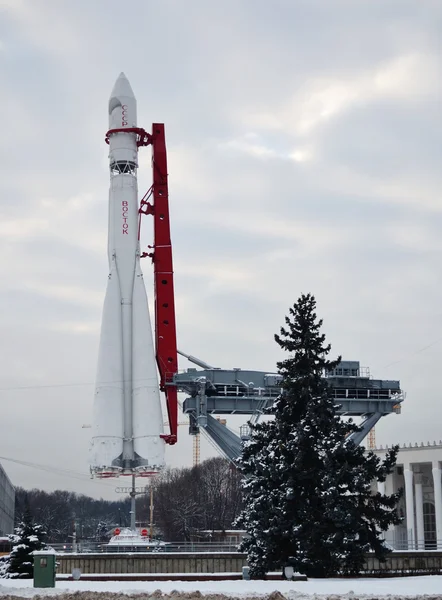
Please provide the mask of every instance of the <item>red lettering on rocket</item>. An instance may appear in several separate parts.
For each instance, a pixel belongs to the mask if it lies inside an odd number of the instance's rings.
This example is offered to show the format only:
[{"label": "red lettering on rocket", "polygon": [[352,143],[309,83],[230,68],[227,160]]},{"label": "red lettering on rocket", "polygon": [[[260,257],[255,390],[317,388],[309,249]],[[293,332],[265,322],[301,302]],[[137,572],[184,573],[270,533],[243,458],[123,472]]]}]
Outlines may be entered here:
[{"label": "red lettering on rocket", "polygon": [[122,228],[122,233],[128,235],[128,225],[127,221],[128,221],[127,217],[128,213],[128,202],[126,201],[122,201],[122,221],[123,219]]},{"label": "red lettering on rocket", "polygon": [[123,127],[128,125],[127,118],[127,106],[128,105],[124,104],[122,106],[122,125]]}]

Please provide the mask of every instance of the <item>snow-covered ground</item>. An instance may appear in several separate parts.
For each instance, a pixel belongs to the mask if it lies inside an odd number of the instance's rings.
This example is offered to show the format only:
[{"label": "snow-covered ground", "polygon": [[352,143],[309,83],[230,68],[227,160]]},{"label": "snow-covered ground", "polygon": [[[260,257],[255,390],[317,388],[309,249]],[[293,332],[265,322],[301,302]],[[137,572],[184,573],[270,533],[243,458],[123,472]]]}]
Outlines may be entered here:
[{"label": "snow-covered ground", "polygon": [[[278,591],[290,600],[310,599],[313,595],[344,596],[350,600],[354,599],[384,596],[397,597],[409,596],[438,595],[442,600],[442,576],[422,576],[418,577],[390,578],[338,579],[314,580],[296,582],[280,581],[215,581],[193,582],[178,581],[144,582],[111,581],[105,582],[83,581],[58,581],[55,589],[33,589],[31,580],[0,580],[0,597],[9,596],[33,597],[35,595],[49,595],[87,591],[127,594],[143,594],[144,599],[157,590],[156,598],[161,597],[159,593],[168,594],[172,592],[199,592],[204,595],[223,594],[232,597],[268,597],[273,591]],[[75,598],[82,599],[83,593]],[[179,596],[173,595],[178,600]]]}]

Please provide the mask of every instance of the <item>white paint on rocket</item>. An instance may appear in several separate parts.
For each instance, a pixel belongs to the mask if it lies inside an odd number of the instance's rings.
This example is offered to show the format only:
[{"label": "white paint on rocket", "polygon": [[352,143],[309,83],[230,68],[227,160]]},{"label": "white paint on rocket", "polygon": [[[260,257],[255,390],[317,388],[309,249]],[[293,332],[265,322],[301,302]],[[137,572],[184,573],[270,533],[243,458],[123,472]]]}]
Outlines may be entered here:
[{"label": "white paint on rocket", "polygon": [[126,76],[121,72],[114,86],[109,103],[109,129],[129,129],[109,134],[109,152],[110,174],[108,252],[110,271],[104,303],[95,394],[93,435],[90,452],[91,472],[98,476],[107,476],[133,472],[141,475],[158,472],[164,465],[164,441],[159,437],[163,432],[163,425],[156,360],[147,297],[140,265],[140,253],[138,235],[138,199],[137,176],[138,158],[137,133],[129,130],[137,126],[136,100]]}]

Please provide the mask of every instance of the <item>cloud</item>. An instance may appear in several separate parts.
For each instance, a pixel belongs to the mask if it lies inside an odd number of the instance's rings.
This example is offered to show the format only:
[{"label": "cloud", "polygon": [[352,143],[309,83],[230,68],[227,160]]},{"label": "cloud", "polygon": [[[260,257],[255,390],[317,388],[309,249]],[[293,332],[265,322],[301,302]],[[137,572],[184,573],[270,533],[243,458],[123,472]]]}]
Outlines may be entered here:
[{"label": "cloud", "polygon": [[260,140],[258,135],[254,133],[246,133],[241,139],[233,140],[220,144],[220,148],[229,151],[243,152],[252,156],[252,157],[267,158],[275,157],[276,153],[273,149],[266,147]]},{"label": "cloud", "polygon": [[71,285],[41,283],[35,282],[26,282],[23,287],[29,292],[57,300],[65,300],[77,304],[82,304],[86,306],[91,306],[95,308],[101,308],[103,303],[103,294],[99,292],[82,287]]},{"label": "cloud", "polygon": [[274,149],[265,145],[260,134],[249,132],[239,138],[225,142],[221,142],[218,146],[220,150],[225,152],[242,153],[248,155],[253,158],[268,159],[276,158],[283,159],[290,159],[296,162],[303,162],[313,159],[313,153],[310,147],[300,147],[292,149],[289,153],[279,153]]},{"label": "cloud", "polygon": [[295,133],[302,135],[309,135],[324,123],[341,115],[357,104],[365,104],[375,101],[380,98],[392,98],[413,102],[416,98],[433,95],[439,85],[437,78],[438,71],[432,57],[418,54],[411,54],[397,57],[382,64],[369,73],[346,79],[321,79],[308,81],[305,87],[295,94],[291,109],[288,113],[288,121],[292,123],[292,127]]},{"label": "cloud", "polygon": [[[24,458],[40,439],[38,461],[50,464],[55,445],[62,461],[86,472],[88,430],[78,435],[82,423],[90,423],[102,304],[107,276],[107,147],[104,142],[109,92],[118,73],[124,69],[138,98],[139,124],[149,130],[151,122],[166,122],[179,347],[217,365],[272,370],[281,355],[272,339],[289,307],[302,292],[314,292],[333,351],[372,367],[372,376],[400,378],[408,394],[401,417],[386,419],[379,430],[379,443],[436,436],[434,418],[414,428],[419,414],[431,414],[437,404],[438,345],[415,355],[414,351],[441,337],[441,155],[439,30],[442,17],[440,3],[394,0],[388,4],[363,0],[253,2],[229,0],[221,4],[169,0],[159,3],[133,2],[131,28],[122,27],[121,3],[116,0],[62,4],[48,0],[0,0],[0,24],[3,121],[0,154],[3,175],[0,182],[0,337],[0,387],[24,387],[23,391],[2,391],[7,409],[0,425],[5,443]],[[61,487],[58,479],[45,474],[37,481],[31,474],[7,467],[15,484]],[[151,149],[140,150],[139,188],[141,197],[151,182]],[[167,452],[172,465],[191,461],[191,444],[182,431],[179,448]],[[143,218],[142,247],[152,242],[152,219]],[[47,425],[47,413],[56,415],[58,426],[55,442]],[[151,264],[142,263],[149,294],[153,299]],[[101,494],[101,488],[81,484],[81,490]],[[35,422],[35,405],[44,409]],[[67,384],[66,389],[37,386]],[[159,56],[146,49],[161,48]]]},{"label": "cloud", "polygon": [[3,220],[0,224],[0,235],[4,238],[8,237],[13,239],[14,241],[18,241],[23,238],[26,239],[31,235],[46,231],[48,228],[48,223],[45,219],[39,218],[34,218],[22,219],[16,218],[14,219]]},{"label": "cloud", "polygon": [[362,105],[382,99],[391,98],[407,102],[411,102],[428,97],[435,97],[440,90],[439,69],[438,60],[431,54],[415,52],[396,56],[387,60],[382,60],[368,71],[328,76],[323,75],[306,78],[294,92],[290,100],[279,102],[273,112],[252,112],[245,116],[245,121],[250,127],[265,130],[287,131],[295,135],[309,136],[329,121],[341,116],[356,105]]},{"label": "cloud", "polygon": [[98,321],[94,323],[73,321],[75,322],[62,322],[51,326],[51,331],[73,334],[91,334],[98,335],[100,331],[101,322]]}]

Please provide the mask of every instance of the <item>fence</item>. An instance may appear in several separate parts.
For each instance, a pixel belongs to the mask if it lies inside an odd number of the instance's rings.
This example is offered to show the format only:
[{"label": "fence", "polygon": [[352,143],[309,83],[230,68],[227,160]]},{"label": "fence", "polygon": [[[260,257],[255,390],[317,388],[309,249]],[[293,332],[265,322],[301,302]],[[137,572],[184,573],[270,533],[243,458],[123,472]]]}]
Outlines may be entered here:
[{"label": "fence", "polygon": [[237,553],[171,553],[166,553],[102,554],[63,554],[57,556],[57,574],[71,574],[74,568],[79,568],[83,574],[120,574],[183,573],[239,573],[247,563],[245,555]]},{"label": "fence", "polygon": [[148,544],[133,546],[125,546],[121,545],[109,546],[105,543],[84,542],[70,543],[53,543],[49,545],[59,553],[70,553],[74,552],[79,554],[102,553],[120,553],[124,552],[139,553],[148,553],[201,552],[234,553],[238,551],[238,543],[216,542],[164,542],[148,545]]},{"label": "fence", "polygon": [[[171,552],[169,553],[139,553],[117,554],[106,553],[86,554],[61,554],[57,556],[58,567],[57,574],[71,574],[74,568],[80,569],[83,574],[121,574],[200,573],[239,573],[247,563],[246,555],[236,552]],[[365,562],[361,575],[389,576],[396,575],[427,574],[442,574],[442,551],[417,552],[393,552],[388,555],[386,562],[381,563],[371,554],[367,554]]]},{"label": "fence", "polygon": [[435,535],[430,538],[428,535],[425,539],[415,539],[413,536],[413,531],[403,528],[399,528],[395,530],[385,532],[382,536],[386,543],[392,550],[405,551],[410,551],[417,550],[421,551],[438,550],[442,550],[442,539],[437,540]]}]

